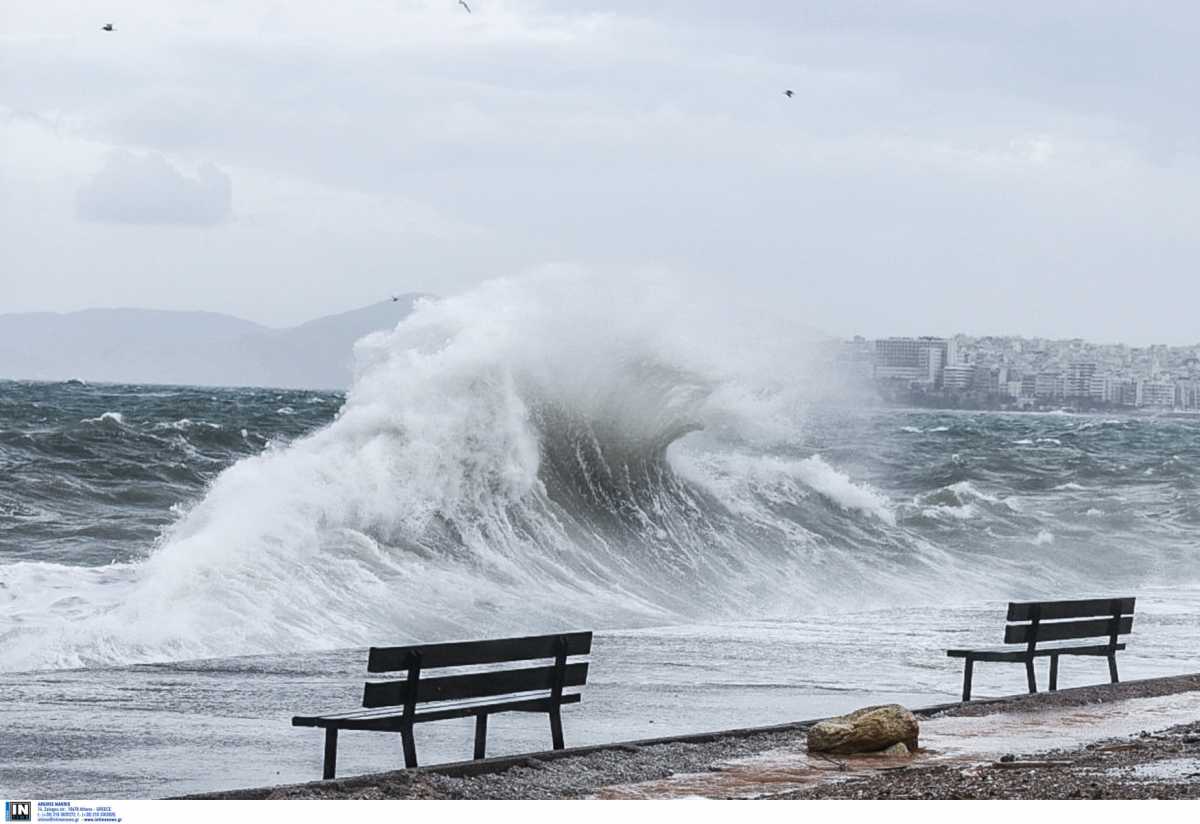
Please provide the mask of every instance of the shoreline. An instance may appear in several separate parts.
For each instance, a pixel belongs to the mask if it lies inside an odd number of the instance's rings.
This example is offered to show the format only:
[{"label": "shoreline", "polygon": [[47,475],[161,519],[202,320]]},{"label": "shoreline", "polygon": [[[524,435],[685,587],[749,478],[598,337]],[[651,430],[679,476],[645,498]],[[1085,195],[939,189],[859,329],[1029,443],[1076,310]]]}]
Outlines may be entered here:
[{"label": "shoreline", "polygon": [[[832,759],[823,768],[769,765],[761,759],[802,751],[806,730],[821,718],[770,726],[608,744],[446,764],[321,781],[184,795],[184,799],[545,799],[654,797],[885,798],[1200,798],[1200,719],[1170,725],[1167,733],[1123,736],[1103,749],[1095,745],[1011,753],[1021,761],[1070,762],[1016,769],[996,763],[940,763],[921,752],[914,758],[885,762],[875,759],[851,759],[852,765]],[[1053,693],[1023,694],[912,709],[924,724],[935,719],[973,719],[1015,712],[1054,715],[1054,711],[1200,692],[1200,673],[1067,689]],[[1154,782],[1154,763],[1169,773],[1173,761],[1195,757],[1197,780]],[[1187,765],[1180,762],[1181,778],[1188,779]]]}]

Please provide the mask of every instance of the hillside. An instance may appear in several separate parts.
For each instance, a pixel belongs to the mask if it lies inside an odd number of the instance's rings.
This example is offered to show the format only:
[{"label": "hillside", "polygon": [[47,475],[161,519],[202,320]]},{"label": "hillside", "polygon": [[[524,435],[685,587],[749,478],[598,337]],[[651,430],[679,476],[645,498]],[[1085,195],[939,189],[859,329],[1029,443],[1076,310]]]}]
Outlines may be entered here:
[{"label": "hillside", "polygon": [[350,383],[353,343],[370,332],[392,328],[412,311],[413,303],[422,295],[411,294],[351,311],[318,318],[292,328],[276,329],[220,313],[121,308],[87,310],[70,313],[29,313],[0,315],[0,378],[39,380],[77,379],[104,382],[240,386],[245,385],[299,388],[345,388]]}]

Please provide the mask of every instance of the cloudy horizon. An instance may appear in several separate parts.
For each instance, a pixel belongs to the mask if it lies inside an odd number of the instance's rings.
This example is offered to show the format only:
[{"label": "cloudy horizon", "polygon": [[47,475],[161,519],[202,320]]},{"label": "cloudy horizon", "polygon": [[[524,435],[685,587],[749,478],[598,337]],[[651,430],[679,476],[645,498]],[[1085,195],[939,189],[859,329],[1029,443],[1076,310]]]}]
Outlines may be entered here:
[{"label": "cloudy horizon", "polygon": [[1003,334],[1143,343],[1196,343],[1200,199],[1197,114],[1190,102],[1200,10],[1186,3],[1016,3],[973,8],[943,0],[716,3],[477,1],[470,15],[453,0],[359,0],[253,5],[207,0],[154,4],[112,0],[104,9],[65,0],[9,0],[0,17],[0,313],[118,306],[219,311],[278,327],[412,292],[454,295],[485,280],[564,263],[607,272],[667,271],[696,289],[760,302],[834,335]]}]

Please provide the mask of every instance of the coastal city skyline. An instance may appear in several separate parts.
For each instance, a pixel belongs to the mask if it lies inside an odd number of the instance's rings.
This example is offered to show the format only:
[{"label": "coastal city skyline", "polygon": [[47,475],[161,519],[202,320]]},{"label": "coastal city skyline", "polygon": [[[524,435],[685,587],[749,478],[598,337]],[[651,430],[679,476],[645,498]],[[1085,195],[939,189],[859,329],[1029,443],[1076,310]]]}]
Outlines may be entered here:
[{"label": "coastal city skyline", "polygon": [[938,406],[994,408],[1039,408],[1069,406],[1085,409],[1120,408],[1148,408],[1183,411],[1200,411],[1200,344],[1177,346],[1162,344],[1138,346],[1121,343],[1097,343],[1081,338],[1055,338],[994,335],[974,336],[960,333],[952,336],[885,337],[870,339],[861,336],[835,342],[831,360],[836,372],[856,385],[871,384],[883,399]]}]

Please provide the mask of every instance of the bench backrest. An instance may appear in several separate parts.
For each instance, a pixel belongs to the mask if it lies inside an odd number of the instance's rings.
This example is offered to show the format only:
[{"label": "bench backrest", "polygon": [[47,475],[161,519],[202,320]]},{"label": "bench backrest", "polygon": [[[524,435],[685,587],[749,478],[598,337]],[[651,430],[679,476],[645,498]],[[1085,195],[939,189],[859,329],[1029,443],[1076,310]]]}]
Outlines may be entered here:
[{"label": "bench backrest", "polygon": [[[489,698],[527,693],[550,693],[548,697],[561,700],[563,688],[583,686],[586,681],[589,663],[569,661],[572,657],[590,654],[593,633],[586,631],[550,635],[392,647],[372,647],[369,652],[368,671],[372,673],[406,672],[403,679],[365,683],[363,707],[403,706],[406,715],[412,715],[420,703]],[[523,664],[548,659],[553,662],[534,666],[494,667],[486,671],[426,677],[430,671],[444,668],[507,664]]]},{"label": "bench backrest", "polygon": [[1012,602],[1008,607],[1005,643],[1025,643],[1032,652],[1038,642],[1046,642],[1107,637],[1109,645],[1116,647],[1118,636],[1131,633],[1135,598],[1118,598],[1039,602]]}]

